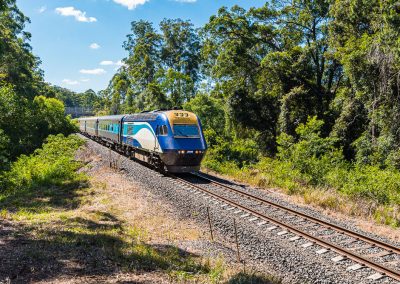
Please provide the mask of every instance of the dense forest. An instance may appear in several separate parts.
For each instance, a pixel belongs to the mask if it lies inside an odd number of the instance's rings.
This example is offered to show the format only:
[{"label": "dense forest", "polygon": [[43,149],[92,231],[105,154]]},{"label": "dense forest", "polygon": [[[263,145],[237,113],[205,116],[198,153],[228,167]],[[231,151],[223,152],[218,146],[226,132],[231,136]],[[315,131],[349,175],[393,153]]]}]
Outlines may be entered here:
[{"label": "dense forest", "polygon": [[[195,27],[189,20],[165,19],[157,25],[143,20],[131,22],[131,31],[123,45],[127,53],[124,64],[113,77],[106,89],[96,93],[92,90],[79,94],[44,82],[39,59],[32,54],[29,44],[30,35],[23,30],[29,20],[16,8],[15,0],[1,0],[0,36],[4,39],[0,43],[0,160],[13,161],[18,155],[32,152],[49,134],[73,132],[69,118],[65,118],[61,101],[68,106],[83,106],[95,109],[99,115],[127,113],[179,107],[195,112],[201,118],[210,150],[204,164],[208,168],[249,179],[260,185],[281,187],[292,193],[298,193],[323,206],[334,207],[347,206],[340,203],[342,196],[350,197],[356,205],[365,200],[366,208],[350,210],[352,214],[367,212],[381,222],[399,226],[400,177],[400,3],[394,0],[275,0],[247,10],[237,6],[219,9],[203,27]],[[2,163],[2,168],[11,163]]]}]

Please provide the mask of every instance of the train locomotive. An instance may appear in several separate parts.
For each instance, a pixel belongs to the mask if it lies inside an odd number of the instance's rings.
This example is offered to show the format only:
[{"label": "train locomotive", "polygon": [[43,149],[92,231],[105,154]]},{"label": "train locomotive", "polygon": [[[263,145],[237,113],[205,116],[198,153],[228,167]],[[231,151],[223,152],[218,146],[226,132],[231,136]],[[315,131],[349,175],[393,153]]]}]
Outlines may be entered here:
[{"label": "train locomotive", "polygon": [[173,173],[179,173],[197,171],[200,169],[200,164],[207,149],[206,142],[203,133],[201,123],[197,116],[193,113],[181,110],[169,110],[165,111],[157,111],[145,112],[134,114],[94,117],[80,118],[79,123],[80,132],[88,137],[122,153],[129,157],[137,159],[147,163],[158,169]]}]

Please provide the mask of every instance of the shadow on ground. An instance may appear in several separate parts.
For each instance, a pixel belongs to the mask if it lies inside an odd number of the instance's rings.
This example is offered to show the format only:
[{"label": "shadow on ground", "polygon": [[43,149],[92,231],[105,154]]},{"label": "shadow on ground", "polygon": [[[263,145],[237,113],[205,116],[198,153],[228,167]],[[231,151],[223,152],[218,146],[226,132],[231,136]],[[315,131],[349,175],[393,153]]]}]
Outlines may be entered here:
[{"label": "shadow on ground", "polygon": [[276,283],[274,284],[281,283],[276,280],[271,280],[262,275],[261,275],[254,273],[247,274],[247,273],[240,272],[229,279],[226,283],[227,284],[271,284]]},{"label": "shadow on ground", "polygon": [[45,210],[52,210],[59,209],[70,210],[78,208],[82,202],[78,199],[82,196],[76,192],[83,188],[88,188],[88,182],[83,180],[75,180],[77,181],[72,181],[59,186],[50,186],[52,187],[39,186],[34,189],[24,190],[19,191],[17,190],[6,195],[0,199],[0,209],[4,209],[10,212],[14,213],[21,210],[32,213],[42,212]]}]

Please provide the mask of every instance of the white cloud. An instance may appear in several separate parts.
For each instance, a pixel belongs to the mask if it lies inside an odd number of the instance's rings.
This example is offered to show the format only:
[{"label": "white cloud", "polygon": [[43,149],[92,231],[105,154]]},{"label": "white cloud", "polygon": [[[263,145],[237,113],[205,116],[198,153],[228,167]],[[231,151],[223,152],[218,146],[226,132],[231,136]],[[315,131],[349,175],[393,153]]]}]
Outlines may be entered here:
[{"label": "white cloud", "polygon": [[132,10],[136,8],[136,7],[140,5],[144,5],[145,3],[149,1],[150,0],[112,0],[116,3],[126,7],[130,10]]},{"label": "white cloud", "polygon": [[114,64],[114,62],[112,61],[104,60],[106,61],[102,61],[101,60],[100,65],[105,66],[115,65]]},{"label": "white cloud", "polygon": [[79,83],[78,81],[74,80],[67,79],[63,79],[62,82],[67,85],[78,85]]},{"label": "white cloud", "polygon": [[96,43],[92,43],[92,45],[91,43],[89,47],[92,49],[98,49],[102,47],[100,45]]},{"label": "white cloud", "polygon": [[71,6],[69,7],[60,7],[55,9],[56,13],[61,15],[64,16],[71,16],[75,17],[76,20],[80,22],[96,22],[97,20],[96,18],[92,17],[88,17],[86,16],[86,12],[83,12]]},{"label": "white cloud", "polygon": [[174,0],[175,2],[186,3],[194,3],[198,1],[196,0]]},{"label": "white cloud", "polygon": [[38,9],[38,13],[42,13],[46,11],[47,10],[47,6],[43,6]]},{"label": "white cloud", "polygon": [[82,82],[88,82],[91,80],[86,78],[85,78],[80,80]]},{"label": "white cloud", "polygon": [[126,64],[121,60],[114,62],[110,60],[105,60],[100,62],[100,65],[105,66],[115,66],[119,67],[126,66]]},{"label": "white cloud", "polygon": [[101,68],[97,68],[95,69],[82,69],[81,68],[80,73],[84,74],[95,75],[101,75],[106,73],[107,72],[103,69]]}]

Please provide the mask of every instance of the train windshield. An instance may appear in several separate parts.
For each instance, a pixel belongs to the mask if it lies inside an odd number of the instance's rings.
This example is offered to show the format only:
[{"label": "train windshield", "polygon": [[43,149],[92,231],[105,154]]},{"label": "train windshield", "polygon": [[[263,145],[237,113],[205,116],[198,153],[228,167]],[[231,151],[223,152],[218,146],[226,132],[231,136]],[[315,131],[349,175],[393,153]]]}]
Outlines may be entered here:
[{"label": "train windshield", "polygon": [[174,124],[174,135],[178,137],[199,137],[199,131],[198,126],[193,124],[189,125],[185,124]]}]

